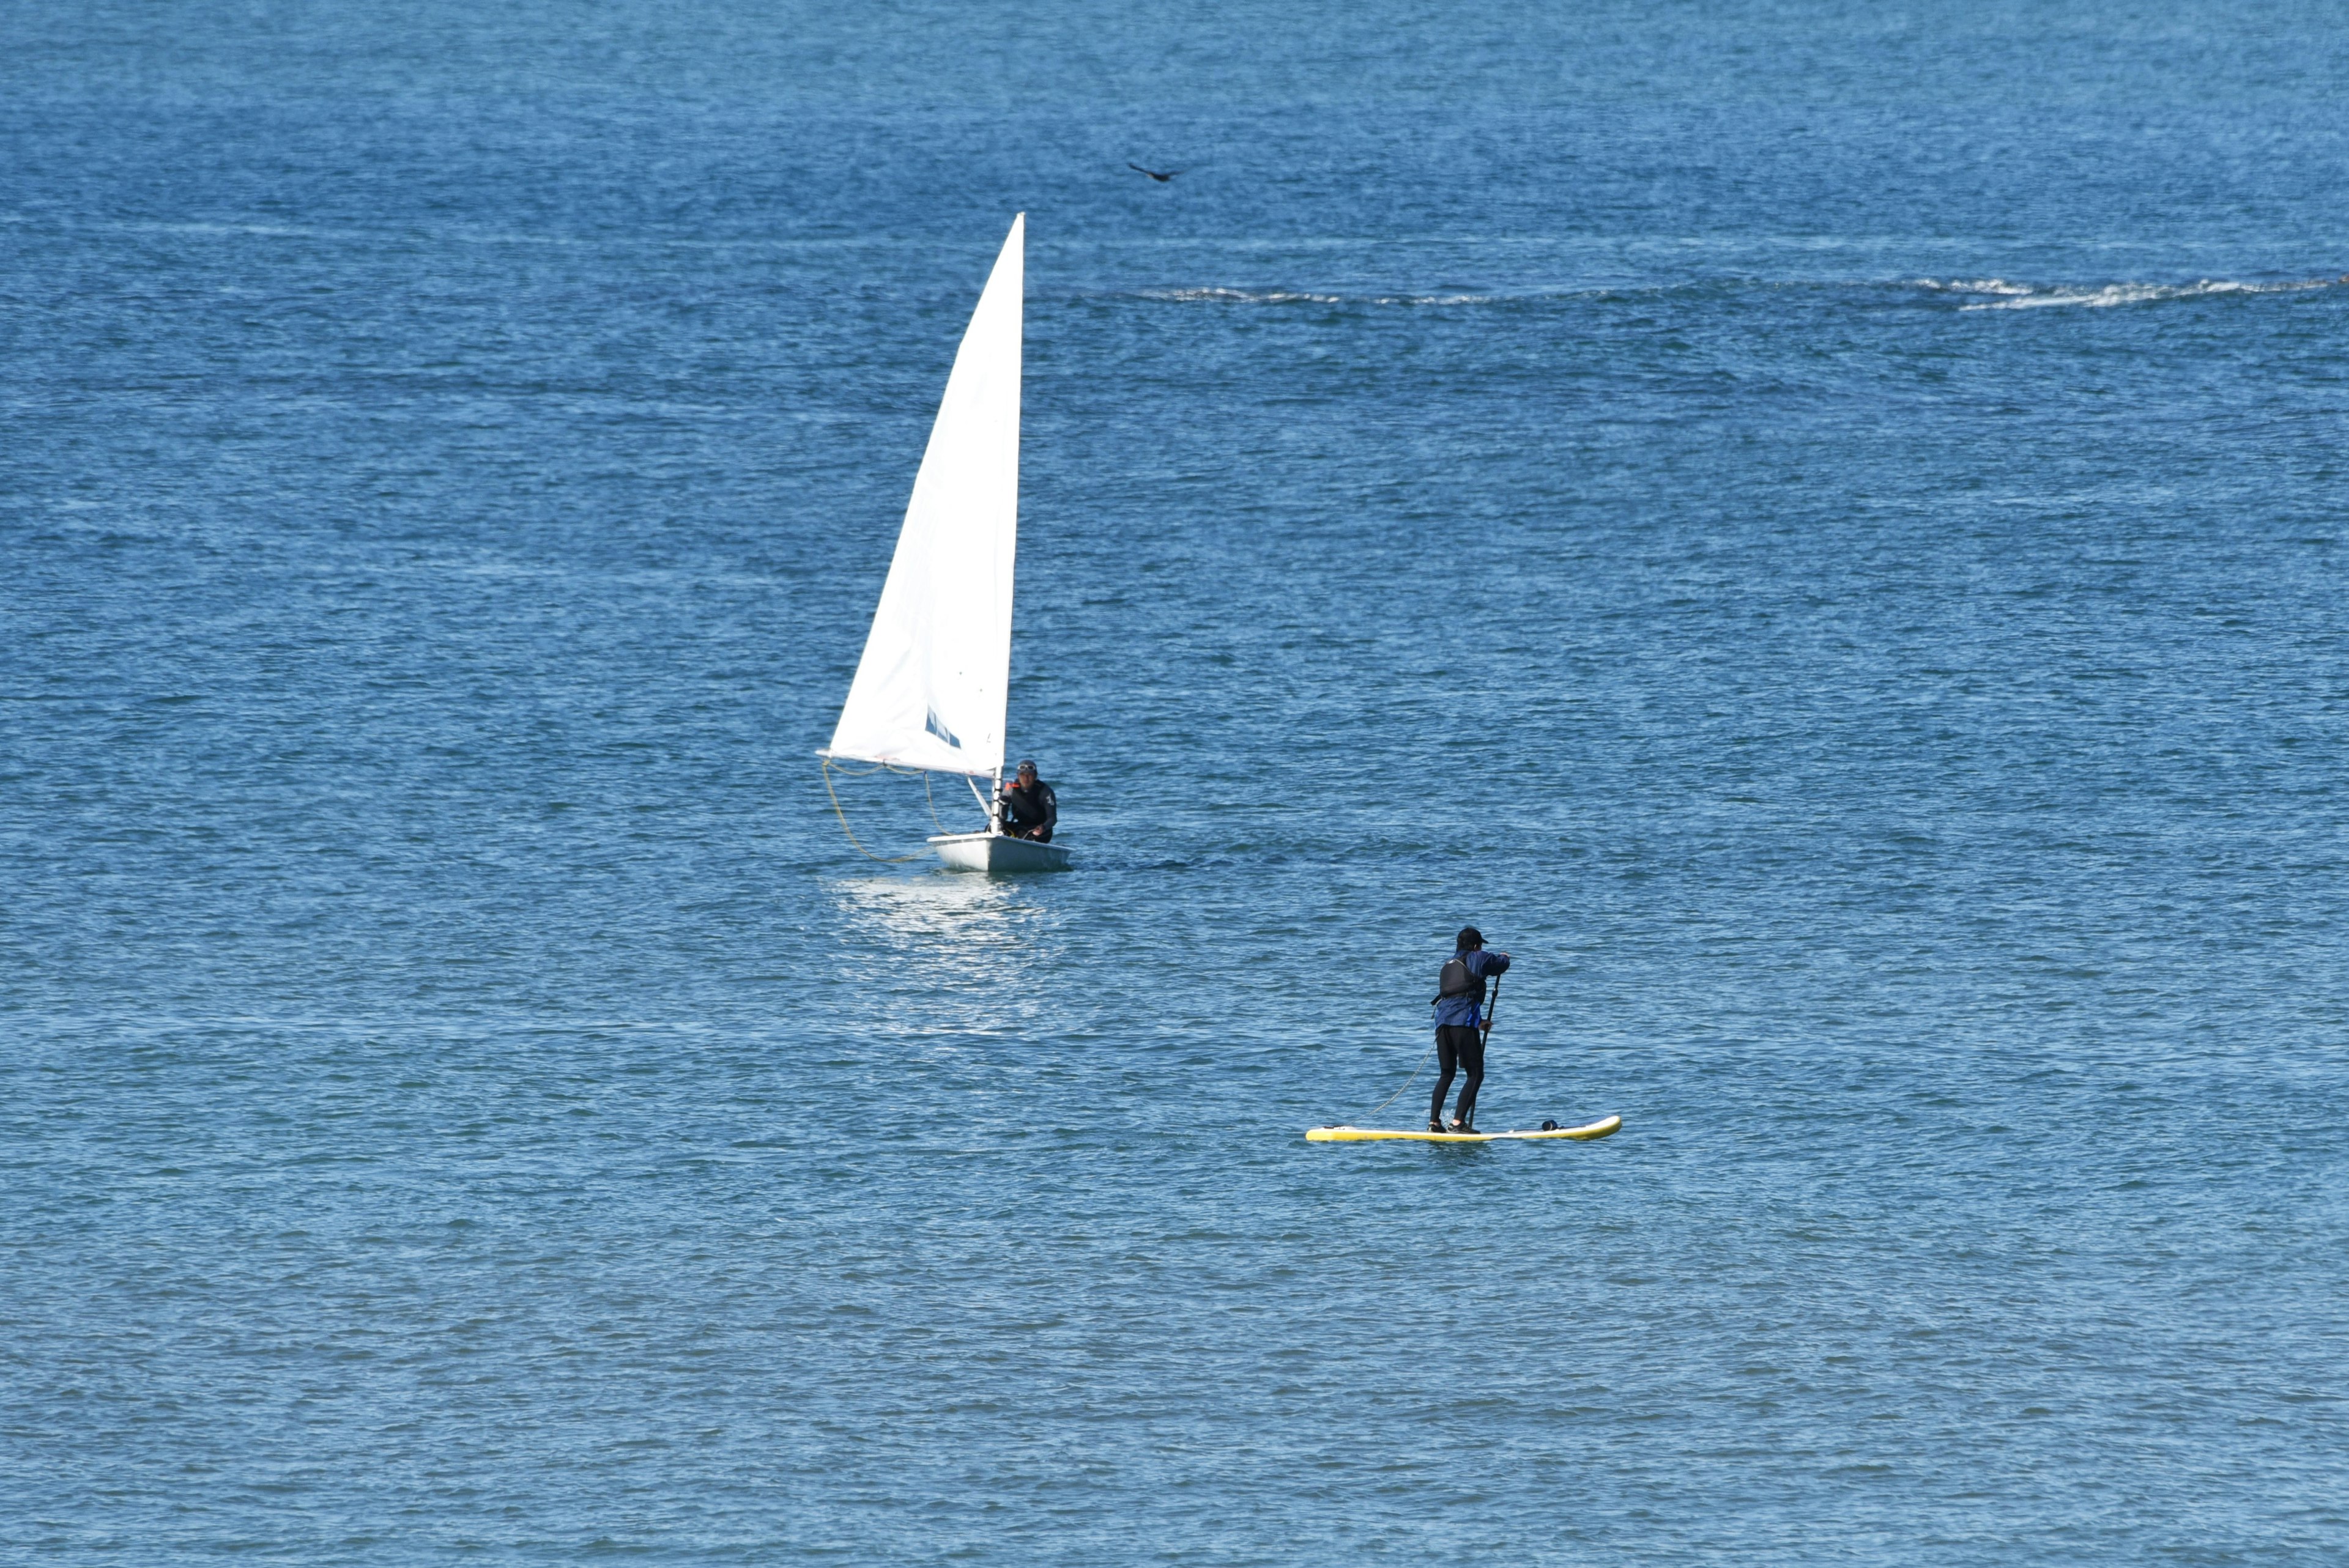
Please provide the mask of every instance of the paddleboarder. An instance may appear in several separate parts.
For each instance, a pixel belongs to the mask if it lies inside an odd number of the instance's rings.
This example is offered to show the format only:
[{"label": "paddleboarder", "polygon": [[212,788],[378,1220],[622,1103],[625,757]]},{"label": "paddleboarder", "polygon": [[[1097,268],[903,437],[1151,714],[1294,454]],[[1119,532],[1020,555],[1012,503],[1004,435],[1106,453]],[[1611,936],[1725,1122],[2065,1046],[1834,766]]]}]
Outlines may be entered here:
[{"label": "paddleboarder", "polygon": [[[1439,977],[1439,995],[1433,999],[1436,1047],[1439,1066],[1428,1121],[1428,1131],[1472,1132],[1475,1104],[1484,1074],[1485,1044],[1491,1026],[1485,1001],[1488,984],[1510,966],[1507,953],[1486,951],[1481,933],[1472,924],[1457,933],[1454,956],[1444,965]],[[1464,1079],[1454,1119],[1447,1128],[1443,1119],[1444,1103],[1457,1068]]]}]

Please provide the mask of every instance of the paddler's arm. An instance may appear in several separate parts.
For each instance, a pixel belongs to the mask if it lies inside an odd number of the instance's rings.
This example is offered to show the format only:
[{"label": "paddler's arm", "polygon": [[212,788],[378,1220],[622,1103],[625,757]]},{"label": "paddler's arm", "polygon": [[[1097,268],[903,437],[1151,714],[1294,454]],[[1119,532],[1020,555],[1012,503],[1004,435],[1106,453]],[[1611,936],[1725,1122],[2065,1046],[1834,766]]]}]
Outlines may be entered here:
[{"label": "paddler's arm", "polygon": [[[1506,953],[1478,949],[1467,954],[1467,963],[1472,974],[1483,980],[1495,976],[1507,970],[1510,965],[1510,957]],[[1489,1031],[1493,1026],[1489,1000],[1480,1006],[1480,1016],[1475,1026]]]}]

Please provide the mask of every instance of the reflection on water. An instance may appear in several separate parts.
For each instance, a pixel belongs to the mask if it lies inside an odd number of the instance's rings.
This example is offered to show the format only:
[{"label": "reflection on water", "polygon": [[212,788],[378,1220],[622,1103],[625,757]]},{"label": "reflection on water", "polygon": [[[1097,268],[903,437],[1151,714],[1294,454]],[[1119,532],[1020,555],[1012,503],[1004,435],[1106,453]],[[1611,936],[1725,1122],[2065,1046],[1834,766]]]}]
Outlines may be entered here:
[{"label": "reflection on water", "polygon": [[951,872],[935,867],[926,872],[843,880],[830,884],[836,905],[858,931],[928,953],[939,939],[1008,944],[1018,912],[1013,896],[1017,885],[981,875]]},{"label": "reflection on water", "polygon": [[979,1032],[1019,1026],[1035,1007],[1041,980],[1061,953],[1057,913],[1031,882],[941,870],[843,879],[828,884],[849,951],[886,954],[874,972],[854,977],[874,1002],[874,1024],[885,1031],[914,1033],[935,1028],[940,994],[958,994],[956,1024]]}]

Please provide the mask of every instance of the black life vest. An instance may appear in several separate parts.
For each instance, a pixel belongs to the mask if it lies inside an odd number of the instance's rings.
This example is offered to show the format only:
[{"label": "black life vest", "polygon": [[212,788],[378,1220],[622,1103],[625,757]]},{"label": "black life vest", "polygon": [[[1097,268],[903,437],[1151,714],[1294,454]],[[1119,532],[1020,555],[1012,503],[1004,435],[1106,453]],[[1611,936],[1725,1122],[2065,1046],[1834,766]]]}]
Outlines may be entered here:
[{"label": "black life vest", "polygon": [[1439,1006],[1447,999],[1474,994],[1477,995],[1481,1004],[1484,984],[1483,980],[1472,973],[1465,961],[1465,952],[1456,954],[1443,965],[1439,976],[1439,993],[1431,1002],[1430,1006]]},{"label": "black life vest", "polygon": [[1002,818],[1007,827],[1022,830],[1044,825],[1056,815],[1049,785],[1039,779],[1031,789],[1022,789],[1015,783],[1007,784],[1002,790]]}]

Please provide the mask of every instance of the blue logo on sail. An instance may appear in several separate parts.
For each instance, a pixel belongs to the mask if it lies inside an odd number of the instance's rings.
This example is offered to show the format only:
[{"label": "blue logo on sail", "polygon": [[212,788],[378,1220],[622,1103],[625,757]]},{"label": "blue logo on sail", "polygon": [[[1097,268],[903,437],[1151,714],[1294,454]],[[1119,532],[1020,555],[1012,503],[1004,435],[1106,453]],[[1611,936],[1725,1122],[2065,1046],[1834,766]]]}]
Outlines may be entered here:
[{"label": "blue logo on sail", "polygon": [[935,709],[931,708],[927,712],[925,729],[943,741],[949,747],[959,750],[960,745],[959,739],[944,726]]}]

